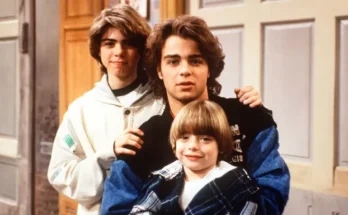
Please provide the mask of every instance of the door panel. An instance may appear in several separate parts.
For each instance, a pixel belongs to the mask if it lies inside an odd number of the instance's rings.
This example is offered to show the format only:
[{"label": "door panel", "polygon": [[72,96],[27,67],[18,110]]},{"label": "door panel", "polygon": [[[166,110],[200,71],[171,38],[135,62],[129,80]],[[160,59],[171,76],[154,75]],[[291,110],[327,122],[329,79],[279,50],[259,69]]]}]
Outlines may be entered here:
[{"label": "door panel", "polygon": [[18,104],[17,101],[17,80],[18,76],[17,72],[18,52],[18,43],[17,39],[5,39],[0,41],[0,49],[2,50],[0,54],[0,59],[3,59],[0,63],[0,70],[4,72],[0,72],[0,87],[1,85],[0,97],[7,101],[0,106],[0,119],[3,121],[0,125],[0,134],[8,137],[17,138],[17,115],[16,108]]},{"label": "door panel", "polygon": [[66,65],[65,69],[66,73],[65,79],[64,81],[66,85],[66,99],[65,103],[69,104],[84,93],[91,89],[96,81],[100,79],[100,72],[97,67],[96,61],[91,57],[89,53],[88,36],[88,30],[68,30],[65,34],[65,38],[66,38],[64,46],[65,53],[64,54],[66,57]]}]

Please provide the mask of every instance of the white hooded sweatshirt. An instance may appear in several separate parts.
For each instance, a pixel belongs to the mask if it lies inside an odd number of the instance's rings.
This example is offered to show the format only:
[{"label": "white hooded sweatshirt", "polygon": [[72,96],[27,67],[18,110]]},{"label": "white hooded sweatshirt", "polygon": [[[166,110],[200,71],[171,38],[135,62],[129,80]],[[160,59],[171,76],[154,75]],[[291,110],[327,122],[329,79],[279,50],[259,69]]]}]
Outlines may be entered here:
[{"label": "white hooded sweatshirt", "polygon": [[[101,81],[97,83],[94,88],[73,102],[69,107],[57,132],[54,142],[51,159],[48,170],[48,179],[55,189],[59,192],[78,202],[78,215],[98,215],[100,212],[100,205],[103,192],[103,187],[105,178],[109,172],[110,165],[116,158],[113,148],[114,140],[127,128],[137,128],[143,123],[153,116],[162,114],[165,107],[162,100],[155,100],[148,84],[144,85],[139,85],[134,91],[130,93],[129,99],[135,100],[130,102],[131,106],[123,106],[117,98],[115,97],[107,83],[107,77],[105,74]],[[128,94],[123,97],[123,100],[127,97]]]}]

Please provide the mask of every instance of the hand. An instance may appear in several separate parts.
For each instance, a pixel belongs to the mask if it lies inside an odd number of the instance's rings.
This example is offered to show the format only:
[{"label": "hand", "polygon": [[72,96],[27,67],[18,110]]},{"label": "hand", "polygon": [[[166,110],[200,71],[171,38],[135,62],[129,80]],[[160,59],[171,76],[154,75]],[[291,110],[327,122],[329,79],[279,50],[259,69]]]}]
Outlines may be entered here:
[{"label": "hand", "polygon": [[262,101],[260,97],[259,92],[256,90],[255,90],[253,86],[250,85],[242,88],[235,88],[234,91],[237,97],[238,99],[239,97],[239,101],[245,105],[249,105],[251,107],[261,106],[262,105]]},{"label": "hand", "polygon": [[144,134],[140,129],[136,128],[127,128],[121,135],[117,137],[114,143],[114,152],[116,156],[117,156],[121,154],[134,155],[136,154],[136,149],[141,149],[143,142],[141,138]]}]

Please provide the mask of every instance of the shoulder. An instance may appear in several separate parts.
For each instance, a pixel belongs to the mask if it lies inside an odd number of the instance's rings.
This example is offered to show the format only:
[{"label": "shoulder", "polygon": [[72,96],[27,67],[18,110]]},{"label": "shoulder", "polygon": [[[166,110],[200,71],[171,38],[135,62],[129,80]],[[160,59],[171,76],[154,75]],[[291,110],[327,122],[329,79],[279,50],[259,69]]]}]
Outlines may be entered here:
[{"label": "shoulder", "polygon": [[73,101],[68,107],[68,112],[75,112],[81,109],[85,106],[91,103],[93,103],[95,102],[93,98],[95,97],[91,95],[93,94],[91,92],[94,90],[91,90],[87,92]]},{"label": "shoulder", "polygon": [[209,95],[209,100],[210,100],[220,105],[220,106],[233,105],[238,105],[239,103],[238,99],[236,98],[228,98],[222,97],[215,95]]},{"label": "shoulder", "polygon": [[[140,129],[147,130],[159,131],[165,129],[169,126],[170,127],[173,120],[169,112],[167,107],[166,109],[164,105],[164,109],[161,115],[155,115],[151,117],[145,122],[140,126]],[[158,129],[160,130],[157,130]]]},{"label": "shoulder", "polygon": [[209,98],[209,100],[214,102],[218,104],[222,107],[226,114],[230,112],[237,113],[241,110],[242,106],[240,102],[239,102],[237,98],[226,98],[214,95],[210,95]]}]

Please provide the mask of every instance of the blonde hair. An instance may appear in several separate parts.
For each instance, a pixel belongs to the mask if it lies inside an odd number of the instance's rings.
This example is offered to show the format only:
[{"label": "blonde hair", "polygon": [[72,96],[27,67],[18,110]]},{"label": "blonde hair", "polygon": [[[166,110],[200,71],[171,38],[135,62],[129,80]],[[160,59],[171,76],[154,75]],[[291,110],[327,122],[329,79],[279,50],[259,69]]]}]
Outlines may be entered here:
[{"label": "blonde hair", "polygon": [[183,107],[175,118],[171,126],[170,133],[170,143],[175,154],[176,145],[176,141],[181,137],[186,134],[203,135],[208,135],[214,137],[218,145],[218,149],[219,153],[218,160],[224,159],[231,155],[231,153],[234,148],[234,141],[230,127],[226,116],[223,109],[217,104],[211,101],[206,100],[194,101],[189,103]]},{"label": "blonde hair", "polygon": [[138,76],[146,76],[145,72],[143,68],[143,57],[145,46],[146,41],[148,37],[151,32],[151,29],[146,20],[134,9],[130,6],[125,4],[119,4],[111,8],[107,8],[102,11],[99,16],[95,18],[90,28],[89,33],[89,48],[91,56],[99,62],[101,66],[101,71],[105,73],[107,72],[101,61],[100,52],[101,39],[104,33],[110,28],[115,28],[119,30],[123,35],[125,37],[133,42],[138,50],[141,57],[138,67]]}]

